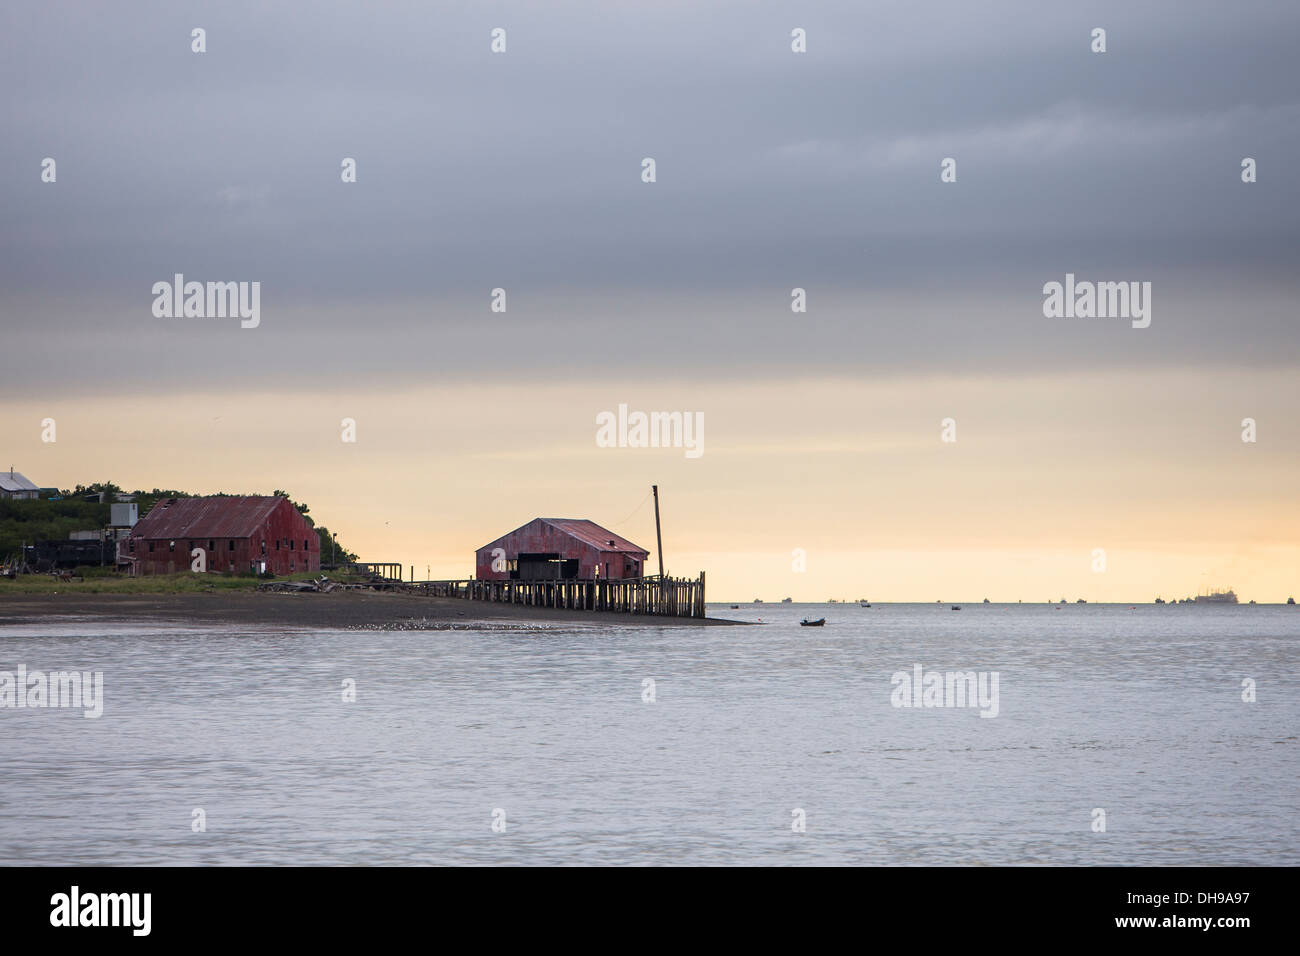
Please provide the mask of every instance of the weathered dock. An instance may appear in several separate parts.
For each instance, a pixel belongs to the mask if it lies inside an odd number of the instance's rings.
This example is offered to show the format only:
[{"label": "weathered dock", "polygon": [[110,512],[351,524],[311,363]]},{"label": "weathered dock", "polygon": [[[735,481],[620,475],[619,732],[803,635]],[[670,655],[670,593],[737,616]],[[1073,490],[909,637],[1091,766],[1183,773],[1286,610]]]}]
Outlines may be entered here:
[{"label": "weathered dock", "polygon": [[632,614],[705,618],[705,572],[696,579],[660,578],[656,576],[627,579],[590,580],[454,580],[421,582],[412,586],[426,591],[431,596],[506,603],[528,606],[578,610],[620,612]]}]

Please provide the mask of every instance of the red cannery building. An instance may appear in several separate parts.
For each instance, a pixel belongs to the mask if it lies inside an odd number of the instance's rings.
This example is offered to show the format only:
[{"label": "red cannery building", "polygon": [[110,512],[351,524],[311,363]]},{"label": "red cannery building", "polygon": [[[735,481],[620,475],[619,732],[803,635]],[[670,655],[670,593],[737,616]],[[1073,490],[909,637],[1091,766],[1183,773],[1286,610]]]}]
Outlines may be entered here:
[{"label": "red cannery building", "polygon": [[587,519],[538,518],[476,550],[476,577],[480,580],[624,579],[641,577],[650,552]]},{"label": "red cannery building", "polygon": [[160,499],[118,544],[118,563],[133,575],[174,573],[194,570],[196,560],[205,572],[237,573],[248,572],[281,574],[320,570],[320,536],[288,499],[282,496],[213,496],[208,497]]}]

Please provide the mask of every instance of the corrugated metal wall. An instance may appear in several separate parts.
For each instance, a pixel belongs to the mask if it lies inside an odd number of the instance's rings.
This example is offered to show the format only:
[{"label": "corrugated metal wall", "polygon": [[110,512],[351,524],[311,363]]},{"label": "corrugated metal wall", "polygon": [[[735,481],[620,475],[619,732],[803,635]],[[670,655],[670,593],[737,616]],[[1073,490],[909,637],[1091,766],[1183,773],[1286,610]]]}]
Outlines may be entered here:
[{"label": "corrugated metal wall", "polygon": [[[547,523],[539,518],[479,549],[476,553],[476,577],[480,580],[506,580],[510,578],[509,571],[496,571],[492,570],[493,550],[499,548],[504,550],[506,560],[513,561],[522,553],[555,553],[561,558],[579,560],[578,578],[586,579],[595,578],[597,565],[602,579],[607,577],[607,563],[609,580],[641,576],[643,570],[638,556],[617,552],[603,552],[589,544]],[[627,560],[633,561],[633,569],[630,574],[626,568]]]},{"label": "corrugated metal wall", "polygon": [[[221,537],[149,538],[134,535],[120,543],[119,554],[125,563],[133,565],[135,574],[159,574],[191,571],[191,550],[197,548],[203,552],[208,572],[237,573],[260,570],[264,561],[266,571],[277,574],[320,570],[320,541],[317,533],[287,500],[282,500],[251,534],[240,537]],[[201,525],[189,529],[191,533],[201,530]]]}]

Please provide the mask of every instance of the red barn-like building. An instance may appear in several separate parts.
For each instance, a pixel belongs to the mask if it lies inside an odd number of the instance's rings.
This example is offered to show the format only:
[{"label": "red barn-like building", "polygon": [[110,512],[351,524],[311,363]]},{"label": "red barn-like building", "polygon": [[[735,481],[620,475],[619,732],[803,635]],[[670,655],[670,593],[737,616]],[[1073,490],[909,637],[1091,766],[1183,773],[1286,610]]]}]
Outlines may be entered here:
[{"label": "red barn-like building", "polygon": [[209,572],[264,572],[278,574],[320,570],[320,535],[284,496],[215,496],[211,497],[161,499],[118,544],[118,561],[133,575],[173,573],[191,571],[195,548],[203,553],[203,568]]},{"label": "red barn-like building", "polygon": [[621,579],[642,577],[649,552],[589,520],[580,519],[538,518],[476,550],[476,575],[479,580]]}]

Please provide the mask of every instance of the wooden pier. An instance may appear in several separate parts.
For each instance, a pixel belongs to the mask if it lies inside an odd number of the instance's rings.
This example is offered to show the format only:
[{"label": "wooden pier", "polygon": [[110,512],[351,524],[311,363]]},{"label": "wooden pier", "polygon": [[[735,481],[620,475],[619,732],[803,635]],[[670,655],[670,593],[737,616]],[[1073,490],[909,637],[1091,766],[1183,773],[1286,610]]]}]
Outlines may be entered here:
[{"label": "wooden pier", "polygon": [[701,572],[698,580],[651,577],[599,580],[459,580],[422,582],[412,586],[426,590],[432,596],[507,603],[529,606],[576,610],[622,612],[632,614],[704,618],[705,614],[705,573]]}]

